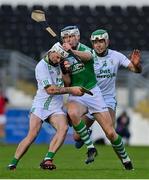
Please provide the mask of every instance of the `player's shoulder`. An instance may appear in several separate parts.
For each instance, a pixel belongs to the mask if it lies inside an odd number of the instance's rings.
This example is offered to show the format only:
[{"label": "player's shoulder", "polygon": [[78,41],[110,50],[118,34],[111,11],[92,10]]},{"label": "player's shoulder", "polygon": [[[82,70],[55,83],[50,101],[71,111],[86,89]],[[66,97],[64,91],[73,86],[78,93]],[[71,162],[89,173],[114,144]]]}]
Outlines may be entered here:
[{"label": "player's shoulder", "polygon": [[116,50],[110,49],[108,51],[109,54],[118,55],[122,54],[122,53]]},{"label": "player's shoulder", "polygon": [[79,42],[78,49],[78,50],[83,51],[90,51],[91,53],[91,48],[84,44],[80,43]]},{"label": "player's shoulder", "polygon": [[43,69],[46,65],[47,67],[47,63],[43,60],[45,59],[41,59],[37,64],[35,69],[37,70],[38,69]]},{"label": "player's shoulder", "polygon": [[124,54],[119,51],[111,49],[109,49],[109,54],[111,55],[124,56]]},{"label": "player's shoulder", "polygon": [[109,55],[112,56],[119,57],[123,57],[126,56],[122,53],[116,50],[109,49],[108,52]]}]

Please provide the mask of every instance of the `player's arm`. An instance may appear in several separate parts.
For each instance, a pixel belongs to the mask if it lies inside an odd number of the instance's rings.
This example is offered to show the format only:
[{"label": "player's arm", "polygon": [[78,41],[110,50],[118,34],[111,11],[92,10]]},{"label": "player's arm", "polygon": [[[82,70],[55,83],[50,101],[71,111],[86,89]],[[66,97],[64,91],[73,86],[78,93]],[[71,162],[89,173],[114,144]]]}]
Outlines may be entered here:
[{"label": "player's arm", "polygon": [[128,65],[128,69],[132,71],[133,72],[137,73],[141,73],[142,72],[142,68],[141,65],[139,65],[135,66],[132,62]]},{"label": "player's arm", "polygon": [[69,74],[67,73],[68,74],[64,74],[63,73],[62,78],[64,82],[65,87],[69,87],[71,84],[71,79]]},{"label": "player's arm", "polygon": [[130,57],[130,61],[131,61],[128,66],[128,69],[136,73],[141,73],[142,71],[141,62],[140,64],[141,59],[141,55],[139,50],[134,50],[131,55]]},{"label": "player's arm", "polygon": [[87,52],[75,50],[72,49],[69,43],[64,43],[63,46],[64,50],[66,51],[70,50],[83,61],[88,61],[92,59],[92,54],[89,52]]},{"label": "player's arm", "polygon": [[76,55],[83,61],[88,61],[92,59],[92,54],[90,52],[86,52],[82,51],[72,50],[72,52]]},{"label": "player's arm", "polygon": [[82,88],[77,86],[71,87],[59,87],[55,85],[47,85],[45,88],[46,92],[51,95],[55,95],[66,94],[71,94],[77,96],[81,96],[85,93],[82,91]]},{"label": "player's arm", "polygon": [[71,84],[71,80],[70,75],[71,71],[71,67],[70,63],[66,60],[64,60],[64,61],[60,63],[60,65],[62,72],[62,78],[64,82],[65,87],[69,87]]}]

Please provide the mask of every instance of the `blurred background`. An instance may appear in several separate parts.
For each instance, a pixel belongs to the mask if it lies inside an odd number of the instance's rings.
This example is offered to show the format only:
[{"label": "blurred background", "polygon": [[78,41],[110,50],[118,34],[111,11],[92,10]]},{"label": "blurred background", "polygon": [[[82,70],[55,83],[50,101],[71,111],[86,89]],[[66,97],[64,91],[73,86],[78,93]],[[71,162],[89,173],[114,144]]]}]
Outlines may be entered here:
[{"label": "blurred background", "polygon": [[[129,144],[132,145],[149,145],[149,42],[149,1],[140,1],[126,0],[122,1],[114,0],[103,1],[99,0],[86,1],[78,0],[73,1],[67,0],[54,0],[56,1],[48,0],[41,1],[37,0],[23,1],[25,0],[0,0],[0,88],[4,96],[8,98],[6,114],[7,121],[5,130],[7,136],[2,135],[5,143],[17,143],[26,135],[28,127],[28,115],[31,104],[36,91],[36,84],[34,74],[34,68],[44,52],[47,51],[54,42],[47,32],[42,30],[38,23],[34,22],[33,21],[30,16],[33,9],[40,9],[45,11],[48,22],[57,33],[59,35],[60,29],[68,25],[77,25],[81,32],[81,42],[91,47],[89,39],[91,32],[99,28],[102,28],[107,30],[110,36],[110,48],[121,52],[128,56],[132,50],[137,48],[141,50],[143,71],[141,74],[134,74],[124,69],[119,70],[117,81],[117,99],[118,103],[117,110],[117,118],[124,111],[126,111],[129,118],[129,123],[128,127],[130,135]],[[51,127],[45,124],[39,136],[36,141],[36,143],[48,143],[54,131]],[[95,123],[93,126],[92,139],[99,142],[101,140],[108,143],[99,126]],[[67,137],[65,143],[73,143],[72,138],[72,129],[70,129]]]}]

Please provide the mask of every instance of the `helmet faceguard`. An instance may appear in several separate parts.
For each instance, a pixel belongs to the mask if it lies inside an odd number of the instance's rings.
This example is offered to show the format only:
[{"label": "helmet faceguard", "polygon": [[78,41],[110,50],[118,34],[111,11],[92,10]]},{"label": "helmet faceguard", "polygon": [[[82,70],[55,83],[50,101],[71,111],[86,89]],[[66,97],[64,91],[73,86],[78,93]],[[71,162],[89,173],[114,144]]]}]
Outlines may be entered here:
[{"label": "helmet faceguard", "polygon": [[80,32],[77,26],[68,26],[64,28],[61,30],[61,38],[62,38],[66,35],[75,35],[80,36]]}]

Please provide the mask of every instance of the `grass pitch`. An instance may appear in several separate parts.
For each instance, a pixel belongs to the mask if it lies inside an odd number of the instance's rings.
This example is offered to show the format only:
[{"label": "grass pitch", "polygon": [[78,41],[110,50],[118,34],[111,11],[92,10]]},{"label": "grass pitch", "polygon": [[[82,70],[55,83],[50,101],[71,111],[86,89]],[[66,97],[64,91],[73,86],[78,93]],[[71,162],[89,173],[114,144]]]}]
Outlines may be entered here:
[{"label": "grass pitch", "polygon": [[72,145],[64,145],[58,152],[55,157],[54,163],[57,165],[57,169],[52,171],[39,169],[39,165],[47,151],[47,145],[32,145],[29,150],[21,160],[18,165],[17,169],[14,171],[10,171],[5,168],[9,163],[13,156],[13,154],[16,148],[16,145],[0,145],[0,178],[3,179],[62,179],[100,179],[104,178],[109,179],[149,179],[149,147],[126,147],[126,148],[130,155],[133,160],[134,165],[135,169],[134,171],[127,171],[123,169],[121,164],[114,152],[110,146],[97,146],[98,151],[98,155],[94,163],[87,165],[84,162],[86,155],[86,148],[84,147],[80,150],[75,149]]}]

